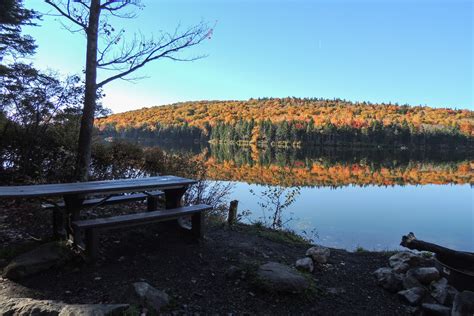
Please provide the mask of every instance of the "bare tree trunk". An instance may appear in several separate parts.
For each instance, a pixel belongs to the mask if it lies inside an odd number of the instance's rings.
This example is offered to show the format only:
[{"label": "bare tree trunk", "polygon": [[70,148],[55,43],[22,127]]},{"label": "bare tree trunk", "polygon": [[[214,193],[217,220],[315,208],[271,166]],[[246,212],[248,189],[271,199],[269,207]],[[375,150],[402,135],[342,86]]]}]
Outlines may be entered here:
[{"label": "bare tree trunk", "polygon": [[96,108],[97,76],[97,58],[98,38],[99,18],[101,9],[100,6],[100,0],[91,0],[89,20],[87,31],[87,52],[86,59],[85,82],[85,93],[84,106],[81,121],[78,148],[76,170],[76,179],[79,181],[88,181],[91,157],[92,134],[93,130],[94,116]]}]

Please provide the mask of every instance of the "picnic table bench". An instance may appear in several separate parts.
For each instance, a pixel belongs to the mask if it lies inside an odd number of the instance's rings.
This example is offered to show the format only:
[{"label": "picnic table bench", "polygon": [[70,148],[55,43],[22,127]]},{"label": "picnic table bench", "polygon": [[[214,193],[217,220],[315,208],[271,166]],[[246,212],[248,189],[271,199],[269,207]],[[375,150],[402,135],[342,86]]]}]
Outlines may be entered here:
[{"label": "picnic table bench", "polygon": [[[99,233],[107,229],[140,225],[157,222],[175,220],[185,216],[191,216],[191,227],[188,227],[192,237],[198,239],[203,235],[203,212],[212,209],[207,205],[203,204],[187,206],[181,206],[181,200],[189,185],[196,184],[195,180],[172,176],[159,176],[142,178],[55,184],[48,184],[17,186],[0,186],[0,198],[38,198],[45,202],[44,208],[53,209],[53,230],[56,238],[64,237],[70,240],[78,247],[84,248],[89,259],[94,260],[98,254],[98,241]],[[143,200],[147,199],[147,212],[115,216],[106,218],[88,219],[81,219],[80,214],[83,209],[89,207]],[[161,196],[165,198],[165,210],[158,210],[158,200]],[[55,202],[49,199],[62,196],[62,202]],[[81,236],[84,231],[85,243]]]}]

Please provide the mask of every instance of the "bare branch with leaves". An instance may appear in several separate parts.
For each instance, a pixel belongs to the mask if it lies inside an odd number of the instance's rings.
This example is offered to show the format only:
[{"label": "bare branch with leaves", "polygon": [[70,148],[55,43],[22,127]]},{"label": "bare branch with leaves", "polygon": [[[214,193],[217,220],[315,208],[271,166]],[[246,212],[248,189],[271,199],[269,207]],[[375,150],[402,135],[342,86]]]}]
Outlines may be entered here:
[{"label": "bare branch with leaves", "polygon": [[[78,148],[77,175],[78,180],[86,181],[89,173],[91,154],[91,141],[96,100],[96,90],[115,80],[120,79],[129,81],[138,79],[128,77],[151,62],[162,59],[168,59],[176,61],[191,61],[206,57],[202,55],[188,57],[181,55],[181,53],[211,37],[212,31],[208,24],[203,22],[183,30],[177,27],[173,33],[161,32],[157,38],[134,34],[131,40],[125,39],[125,29],[116,29],[110,22],[112,18],[132,18],[136,16],[133,10],[144,7],[139,0],[45,0],[57,14],[63,17],[70,25],[69,30],[76,32],[71,26],[79,27],[83,32],[87,39],[85,75],[85,97]],[[97,70],[102,70],[113,73],[97,82]]]}]

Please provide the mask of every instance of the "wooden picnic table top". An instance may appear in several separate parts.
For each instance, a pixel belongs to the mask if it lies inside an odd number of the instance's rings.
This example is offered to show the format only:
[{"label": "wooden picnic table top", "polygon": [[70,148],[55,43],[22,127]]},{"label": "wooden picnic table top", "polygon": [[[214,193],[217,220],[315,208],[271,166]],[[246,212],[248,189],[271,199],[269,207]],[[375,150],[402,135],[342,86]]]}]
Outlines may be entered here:
[{"label": "wooden picnic table top", "polygon": [[130,192],[147,190],[152,189],[165,189],[182,187],[196,183],[196,180],[189,179],[175,176],[168,175],[166,176],[161,176],[141,178],[83,182],[51,184],[28,185],[18,186],[0,186],[0,198],[36,197],[57,196],[85,194],[109,193]]}]

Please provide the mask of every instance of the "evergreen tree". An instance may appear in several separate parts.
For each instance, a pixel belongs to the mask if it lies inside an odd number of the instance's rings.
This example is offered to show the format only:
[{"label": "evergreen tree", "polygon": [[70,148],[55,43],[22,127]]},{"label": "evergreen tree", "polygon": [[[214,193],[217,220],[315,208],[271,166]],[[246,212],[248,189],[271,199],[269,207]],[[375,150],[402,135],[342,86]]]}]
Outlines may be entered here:
[{"label": "evergreen tree", "polygon": [[4,57],[9,55],[13,57],[22,57],[33,54],[36,47],[34,39],[28,35],[21,34],[22,26],[35,24],[31,21],[39,17],[39,14],[32,10],[24,9],[22,0],[2,0],[0,3],[0,61],[2,61],[1,67],[5,70],[6,66],[3,62]]}]

